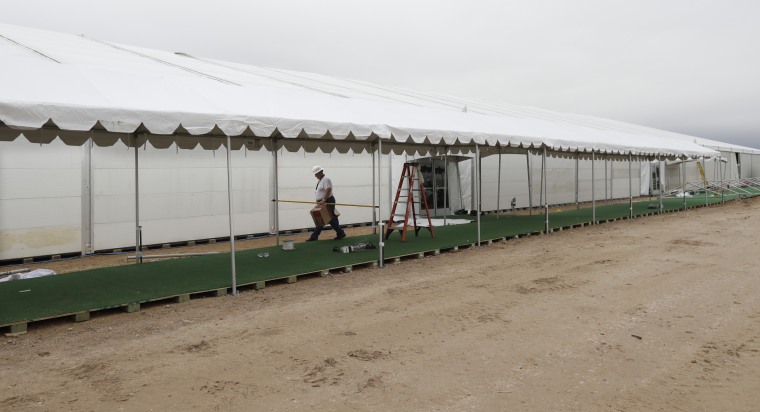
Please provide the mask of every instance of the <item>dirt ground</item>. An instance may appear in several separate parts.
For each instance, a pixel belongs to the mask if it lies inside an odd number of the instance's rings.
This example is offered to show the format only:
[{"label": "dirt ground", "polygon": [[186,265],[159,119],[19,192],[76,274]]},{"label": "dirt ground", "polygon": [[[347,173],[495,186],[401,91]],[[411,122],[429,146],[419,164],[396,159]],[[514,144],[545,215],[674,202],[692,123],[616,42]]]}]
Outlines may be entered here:
[{"label": "dirt ground", "polygon": [[65,320],[30,325],[29,334],[0,340],[0,410],[463,410],[623,410],[752,411],[760,404],[760,198],[726,205],[565,231],[413,260],[381,269],[366,269],[247,291],[236,297],[194,299],[186,303],[154,305],[136,313],[95,314],[89,322],[75,324]]}]

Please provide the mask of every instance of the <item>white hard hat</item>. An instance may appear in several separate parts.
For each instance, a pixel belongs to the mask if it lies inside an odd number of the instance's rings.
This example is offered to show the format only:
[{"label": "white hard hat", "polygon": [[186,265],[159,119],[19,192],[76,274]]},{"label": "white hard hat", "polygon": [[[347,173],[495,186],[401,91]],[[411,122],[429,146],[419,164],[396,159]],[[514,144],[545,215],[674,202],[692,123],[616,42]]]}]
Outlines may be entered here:
[{"label": "white hard hat", "polygon": [[323,168],[320,166],[315,165],[315,166],[312,167],[312,173],[316,175],[317,174],[323,171]]}]

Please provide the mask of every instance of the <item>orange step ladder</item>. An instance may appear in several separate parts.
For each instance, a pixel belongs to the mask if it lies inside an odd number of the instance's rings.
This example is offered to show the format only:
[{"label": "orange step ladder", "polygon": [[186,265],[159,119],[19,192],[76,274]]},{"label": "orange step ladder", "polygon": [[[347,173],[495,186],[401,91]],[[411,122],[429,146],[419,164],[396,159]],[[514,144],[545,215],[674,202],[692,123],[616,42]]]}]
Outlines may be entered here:
[{"label": "orange step ladder", "polygon": [[[400,230],[402,242],[406,240],[406,233],[409,226],[410,214],[412,219],[416,237],[420,230],[425,227],[430,230],[431,235],[434,239],[434,230],[431,221],[421,172],[419,163],[415,162],[408,162],[404,164],[397,191],[389,219],[386,227],[385,238],[386,240],[394,230]],[[423,206],[425,214],[423,218],[427,220],[427,226],[418,226],[417,221],[418,214],[417,208],[421,214]],[[402,214],[396,214],[397,207],[400,203],[405,204],[405,212]],[[402,228],[396,228],[396,217],[403,217],[403,224]],[[419,208],[414,207],[419,204]]]}]

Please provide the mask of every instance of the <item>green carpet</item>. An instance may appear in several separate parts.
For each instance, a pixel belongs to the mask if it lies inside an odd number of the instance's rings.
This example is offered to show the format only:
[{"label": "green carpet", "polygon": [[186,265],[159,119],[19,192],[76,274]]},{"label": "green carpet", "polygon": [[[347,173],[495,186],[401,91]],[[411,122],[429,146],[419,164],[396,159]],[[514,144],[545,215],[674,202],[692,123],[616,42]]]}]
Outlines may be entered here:
[{"label": "green carpet", "polygon": [[[202,292],[231,287],[229,253],[89,270],[42,278],[0,283],[0,326],[58,317],[81,312],[93,311],[162,299],[185,294]],[[377,249],[344,254],[334,252],[332,247],[353,244],[367,239],[377,245],[377,235],[344,238],[340,241],[328,240],[295,244],[295,250],[284,251],[276,247],[236,252],[237,283],[242,285],[377,261]],[[477,225],[468,224],[434,228],[436,237],[431,239],[429,231],[423,228],[416,238],[413,231],[407,232],[407,242],[401,242],[397,231],[386,242],[385,259],[440,249],[445,249],[477,243]],[[522,216],[490,214],[481,217],[481,237],[483,241],[543,231],[545,216],[541,214]],[[592,211],[589,207],[578,210],[571,206],[560,212],[550,209],[550,227],[554,229],[592,222]],[[629,203],[606,205],[597,203],[596,220],[607,220],[628,217]],[[657,212],[649,206],[659,202],[655,199],[633,203],[634,216]],[[683,209],[684,199],[663,199],[664,211]],[[703,206],[706,200],[698,195],[685,200],[688,207]],[[259,258],[258,254],[263,251],[269,252],[269,258]],[[708,203],[716,203],[722,200],[718,197],[710,197]],[[733,194],[724,198],[730,201],[739,197]],[[324,237],[330,238],[330,231]],[[474,220],[472,216],[465,217]]]}]

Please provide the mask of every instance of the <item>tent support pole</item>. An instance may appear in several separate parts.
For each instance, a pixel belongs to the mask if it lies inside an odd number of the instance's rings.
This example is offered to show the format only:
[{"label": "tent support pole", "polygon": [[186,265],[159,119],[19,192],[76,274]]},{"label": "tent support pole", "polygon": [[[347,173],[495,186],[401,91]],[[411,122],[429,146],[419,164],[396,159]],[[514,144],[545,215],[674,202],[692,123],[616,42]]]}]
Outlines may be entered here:
[{"label": "tent support pole", "polygon": [[614,164],[615,164],[614,160],[610,162],[610,168],[609,166],[610,171],[609,184],[610,191],[609,192],[609,199],[612,200],[614,199]]},{"label": "tent support pole", "polygon": [[681,189],[683,193],[683,210],[687,210],[686,186],[685,167],[686,159],[685,157],[682,161],[680,169],[680,173]]},{"label": "tent support pole", "polygon": [[722,159],[722,155],[718,156],[719,166],[720,183],[721,191],[721,203],[725,203],[724,194],[723,181],[724,177],[724,173],[722,163],[723,165]]},{"label": "tent support pole", "polygon": [[[384,266],[384,234],[382,216],[382,179],[380,178],[382,166],[382,142],[380,137],[378,135],[377,146],[377,165],[378,187],[378,212],[379,216],[378,225],[378,252],[379,254],[378,267],[383,268]],[[390,161],[389,162],[389,169],[391,168]]]},{"label": "tent support pole", "polygon": [[629,154],[628,174],[629,180],[629,218],[633,218],[633,212],[632,191],[632,154]]},{"label": "tent support pole", "polygon": [[592,224],[596,224],[596,210],[595,187],[595,154],[596,153],[592,152],[592,161],[591,159],[592,173]]},{"label": "tent support pole", "polygon": [[135,212],[136,246],[135,257],[136,255],[135,264],[143,264],[141,239],[142,237],[139,213],[139,158],[138,154],[139,152],[138,135],[132,133],[135,151]]},{"label": "tent support pole", "polygon": [[532,178],[530,152],[529,150],[526,150],[527,177],[528,183],[528,189],[529,211],[529,215],[532,215],[533,208],[532,185]]},{"label": "tent support pole", "polygon": [[[437,202],[438,204],[437,197],[437,184],[435,164],[435,159],[437,154],[437,150],[432,150],[431,153],[432,154],[431,159],[431,169],[432,167],[431,176],[433,181],[431,186],[432,190],[432,197],[434,209],[434,216],[438,217]],[[425,196],[424,192],[422,195]],[[432,148],[435,149],[435,147]]]},{"label": "tent support pole", "polygon": [[501,150],[501,146],[499,146],[498,149],[498,157],[499,155],[498,164],[498,168],[497,191],[497,220],[501,214],[500,203],[501,181],[501,167],[502,161]]},{"label": "tent support pole", "polygon": [[718,166],[719,168],[720,163],[718,159],[718,157],[713,157],[714,163],[715,161],[713,177],[713,182],[714,182],[718,181],[717,176]]},{"label": "tent support pole", "polygon": [[[388,166],[388,200],[387,209],[389,214],[392,207],[392,203],[394,198],[393,188],[392,159],[393,155],[391,149],[389,149]],[[408,159],[404,159],[405,162]]]},{"label": "tent support pole", "polygon": [[543,151],[542,153],[542,158],[540,179],[539,196],[539,204],[542,209],[545,202],[544,201],[544,171],[545,159],[543,156]]},{"label": "tent support pole", "polygon": [[658,163],[659,177],[658,181],[659,191],[659,212],[662,213],[664,208],[663,201],[663,194],[664,188],[663,184],[664,172],[662,161],[660,155],[658,155]]},{"label": "tent support pole", "polygon": [[279,213],[279,186],[278,181],[279,175],[278,168],[277,141],[275,137],[273,137],[272,140],[273,147],[272,151],[273,179],[274,191],[273,189],[274,199],[274,229],[276,241],[276,246],[280,246],[280,236]]},{"label": "tent support pole", "polygon": [[703,155],[702,159],[703,169],[704,178],[703,179],[702,178],[704,187],[703,186],[705,201],[705,206],[708,206],[708,195],[707,193],[708,189],[707,185],[708,186],[706,177],[706,173],[704,169],[706,169],[706,159]]},{"label": "tent support pole", "polygon": [[544,204],[545,224],[544,233],[549,233],[549,213],[547,185],[547,176],[548,172],[547,167],[547,159],[546,155],[547,153],[547,149],[545,145],[543,149],[542,162],[542,189],[543,191],[542,196]]},{"label": "tent support pole", "polygon": [[610,198],[608,192],[609,181],[608,176],[608,157],[605,153],[604,157],[605,177],[605,202],[608,202]]},{"label": "tent support pole", "polygon": [[[374,144],[370,142],[370,151],[372,155],[372,204],[377,206],[376,197],[376,174],[375,155]],[[377,228],[376,224],[377,218],[377,208],[373,207],[372,210],[372,233],[375,234],[377,233]]]},{"label": "tent support pole", "polygon": [[228,200],[229,229],[230,233],[230,248],[231,270],[232,294],[233,296],[238,295],[236,276],[235,248],[234,227],[233,200],[231,178],[231,140],[230,135],[226,136],[227,144],[227,178]]},{"label": "tent support pole", "polygon": [[476,185],[477,195],[476,200],[477,198],[477,245],[480,246],[481,244],[481,193],[480,182],[481,178],[480,161],[480,154],[479,145],[477,144],[475,145],[476,151],[476,158],[475,169],[477,176]]},{"label": "tent support pole", "polygon": [[580,153],[576,152],[575,163],[575,196],[576,210],[579,210],[579,154]]},{"label": "tent support pole", "polygon": [[91,136],[85,143],[83,147],[82,172],[81,209],[82,211],[81,216],[82,220],[81,235],[81,255],[84,256],[91,253],[94,249],[93,221],[92,216],[93,208],[92,167],[92,154],[93,142]]},{"label": "tent support pole", "polygon": [[457,184],[459,191],[460,204],[460,209],[465,209],[464,205],[463,194],[460,166],[459,165],[459,161],[457,161],[456,166]]},{"label": "tent support pole", "polygon": [[448,152],[448,147],[444,145],[444,189],[445,201],[444,224],[444,228],[447,223],[447,216],[450,211],[450,202],[449,189],[448,164],[447,156]]}]

